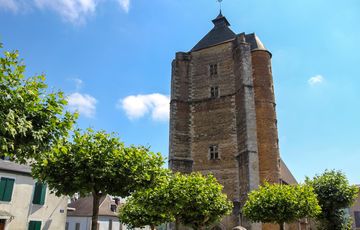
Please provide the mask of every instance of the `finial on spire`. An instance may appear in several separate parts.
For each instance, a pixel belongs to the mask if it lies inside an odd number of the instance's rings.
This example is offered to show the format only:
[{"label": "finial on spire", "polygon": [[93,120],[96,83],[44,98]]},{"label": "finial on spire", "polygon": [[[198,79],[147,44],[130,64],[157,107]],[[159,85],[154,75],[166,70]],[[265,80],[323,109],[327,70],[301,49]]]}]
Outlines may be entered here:
[{"label": "finial on spire", "polygon": [[220,12],[221,15],[222,13],[222,1],[224,0],[217,0],[219,4]]}]

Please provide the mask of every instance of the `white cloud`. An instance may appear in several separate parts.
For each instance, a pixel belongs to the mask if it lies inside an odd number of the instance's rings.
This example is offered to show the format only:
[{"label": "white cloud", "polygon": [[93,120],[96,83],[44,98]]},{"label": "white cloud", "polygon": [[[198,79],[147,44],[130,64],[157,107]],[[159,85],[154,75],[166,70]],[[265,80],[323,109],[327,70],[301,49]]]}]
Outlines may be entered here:
[{"label": "white cloud", "polygon": [[130,0],[118,0],[118,2],[120,6],[125,12],[129,12],[130,6]]},{"label": "white cloud", "polygon": [[76,91],[78,91],[82,88],[83,82],[81,79],[77,78],[72,78],[71,81],[72,79],[75,83]]},{"label": "white cloud", "polygon": [[312,86],[318,85],[324,82],[324,77],[321,75],[317,75],[312,77],[308,80],[308,84]]},{"label": "white cloud", "polygon": [[33,0],[36,6],[41,9],[49,9],[54,11],[62,16],[64,20],[68,21],[74,24],[83,24],[86,20],[87,17],[91,15],[95,12],[98,0]]},{"label": "white cloud", "polygon": [[0,0],[0,9],[5,10],[6,10],[10,11],[14,13],[18,13],[18,12],[27,8],[27,5],[25,1],[23,0]]},{"label": "white cloud", "polygon": [[[64,20],[73,24],[78,25],[84,24],[89,17],[95,14],[98,5],[102,2],[108,1],[110,0],[0,0],[0,9],[6,10],[10,11],[14,13],[25,11],[29,9],[51,10],[55,12],[61,16]],[[130,7],[130,0],[115,0],[125,12],[128,12]]]},{"label": "white cloud", "polygon": [[152,94],[142,95],[136,95],[128,96],[123,99],[119,100],[117,107],[124,110],[128,118],[132,120],[140,118],[144,116],[149,113],[150,113],[153,120],[160,121],[165,121],[169,119],[169,104],[170,100],[169,96],[156,93]]},{"label": "white cloud", "polygon": [[76,92],[71,94],[67,97],[68,102],[68,106],[71,111],[76,111],[85,116],[91,118],[95,116],[97,100],[93,97],[87,94],[83,94]]}]

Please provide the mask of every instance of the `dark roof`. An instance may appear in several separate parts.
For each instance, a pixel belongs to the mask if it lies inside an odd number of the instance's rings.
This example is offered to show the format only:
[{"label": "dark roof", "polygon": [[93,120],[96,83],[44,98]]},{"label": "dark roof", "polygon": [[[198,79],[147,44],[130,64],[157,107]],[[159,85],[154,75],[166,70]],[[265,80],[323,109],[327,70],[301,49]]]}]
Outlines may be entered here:
[{"label": "dark roof", "polygon": [[281,180],[287,184],[298,184],[295,178],[290,171],[282,159],[280,161],[280,174]]},{"label": "dark roof", "polygon": [[0,171],[4,171],[12,173],[16,173],[23,174],[31,175],[31,167],[27,165],[22,165],[6,160],[0,160]]},{"label": "dark roof", "polygon": [[213,20],[211,21],[215,24],[214,25],[213,29],[193,47],[191,51],[196,51],[205,48],[220,44],[234,39],[237,35],[229,28],[230,24],[226,18],[221,13]]},{"label": "dark roof", "polygon": [[[220,13],[213,21],[212,19],[212,21],[214,25],[213,29],[204,36],[191,50],[191,52],[200,50],[206,48],[224,43],[231,41],[235,39],[237,35],[229,28],[230,24],[227,19],[223,16],[221,12]],[[250,44],[251,45],[251,49],[252,51],[257,50],[267,50],[260,40],[258,36],[257,37],[255,33],[250,33],[252,34],[246,34],[245,36],[246,42]]]},{"label": "dark roof", "polygon": [[[67,214],[69,216],[77,216],[88,217],[92,216],[93,202],[93,196],[86,196],[88,197],[83,197],[69,204],[68,207],[76,209],[73,211],[68,211]],[[105,196],[101,197],[100,201],[99,210],[99,216],[117,216],[117,213],[112,212],[110,208],[111,204],[115,204],[115,203],[108,194]]]},{"label": "dark roof", "polygon": [[246,34],[245,36],[246,42],[250,44],[251,46],[251,50],[267,50],[263,44],[260,40],[258,36],[254,33],[250,33],[252,34]]}]

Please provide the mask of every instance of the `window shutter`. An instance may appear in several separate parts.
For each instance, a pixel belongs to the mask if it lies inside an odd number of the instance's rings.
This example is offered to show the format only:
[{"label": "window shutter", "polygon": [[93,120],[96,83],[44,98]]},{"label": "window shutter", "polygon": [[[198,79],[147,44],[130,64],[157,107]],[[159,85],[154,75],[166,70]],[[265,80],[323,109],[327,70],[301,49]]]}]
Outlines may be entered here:
[{"label": "window shutter", "polygon": [[44,205],[45,201],[46,191],[46,186],[47,188],[46,184],[41,184],[41,193],[40,200],[39,204],[42,205]]},{"label": "window shutter", "polygon": [[35,204],[44,205],[46,192],[46,184],[44,184],[40,182],[36,182],[35,187],[33,199],[33,204]]},{"label": "window shutter", "polygon": [[3,201],[11,201],[13,189],[14,184],[15,180],[15,179],[6,178],[2,177],[0,183],[0,200]]},{"label": "window shutter", "polygon": [[28,230],[41,230],[41,221],[30,221],[29,223]]},{"label": "window shutter", "polygon": [[12,194],[13,190],[14,182],[16,180],[7,178],[5,192],[3,198],[4,198],[3,201],[11,201]]},{"label": "window shutter", "polygon": [[6,184],[6,178],[1,178],[0,183],[0,200],[3,201],[3,197],[5,192]]}]

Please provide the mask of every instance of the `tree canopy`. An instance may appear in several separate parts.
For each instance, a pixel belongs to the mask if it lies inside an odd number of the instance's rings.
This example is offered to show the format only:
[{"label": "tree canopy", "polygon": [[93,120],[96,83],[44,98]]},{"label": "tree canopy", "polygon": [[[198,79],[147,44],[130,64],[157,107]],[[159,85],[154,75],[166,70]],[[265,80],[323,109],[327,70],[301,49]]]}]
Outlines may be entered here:
[{"label": "tree canopy", "polygon": [[326,170],[322,175],[316,175],[313,179],[307,178],[306,183],[313,187],[322,210],[322,211],[317,217],[319,224],[319,229],[338,230],[349,229],[349,219],[345,215],[344,209],[350,207],[355,200],[358,194],[359,188],[355,185],[350,185],[344,173],[340,171],[330,170]]},{"label": "tree canopy", "polygon": [[175,174],[170,183],[170,196],[172,200],[173,214],[177,222],[179,222],[194,229],[201,229],[219,221],[220,221],[223,216],[228,214],[232,211],[233,205],[227,198],[226,194],[222,193],[223,186],[217,182],[216,178],[212,175],[203,176],[201,173],[193,173],[188,175],[179,174]]},{"label": "tree canopy", "polygon": [[46,182],[51,189],[58,195],[71,195],[77,192],[84,195],[91,193],[93,197],[93,229],[96,229],[99,203],[101,196],[108,194],[125,197],[130,195],[134,191],[153,186],[162,170],[163,159],[160,155],[150,152],[148,148],[135,146],[125,147],[118,137],[112,134],[108,134],[103,131],[96,132],[90,129],[83,132],[79,130],[75,130],[71,141],[64,139],[56,143],[52,150],[43,156],[43,158],[33,165],[32,171],[34,176],[42,181]]},{"label": "tree canopy", "polygon": [[37,158],[41,152],[47,151],[61,138],[68,135],[76,119],[77,115],[64,111],[67,102],[62,91],[48,92],[44,74],[26,78],[25,75],[25,64],[20,60],[18,51],[8,52],[6,50],[0,58],[0,102],[1,106],[0,111],[0,157],[8,156],[20,163],[25,163],[28,159]]},{"label": "tree canopy", "polygon": [[147,189],[138,191],[131,196],[120,211],[120,218],[124,223],[128,224],[132,227],[142,227],[146,225],[155,226],[175,220],[176,224],[175,228],[178,229],[180,223],[195,229],[203,229],[221,220],[222,217],[230,213],[232,209],[232,203],[228,200],[226,195],[222,193],[222,187],[212,175],[204,176],[199,173],[185,174],[170,174],[168,173],[157,186]]},{"label": "tree canopy", "polygon": [[248,199],[243,208],[243,212],[245,216],[254,222],[274,223],[280,225],[280,229],[284,229],[284,223],[288,223],[307,217],[315,217],[321,210],[315,195],[311,186],[301,185],[291,185],[273,184],[265,183],[264,185],[259,187],[259,189],[253,191],[248,194]]},{"label": "tree canopy", "polygon": [[156,185],[150,188],[146,189],[139,190],[132,194],[132,196],[127,199],[125,204],[121,208],[119,213],[119,217],[122,222],[133,228],[138,227],[143,227],[147,225],[151,226],[151,229],[153,229],[157,226],[174,220],[172,213],[172,208],[169,203],[171,199],[170,195],[169,186],[170,173],[165,169],[163,175]]}]

